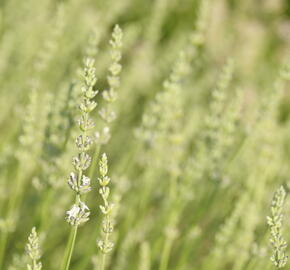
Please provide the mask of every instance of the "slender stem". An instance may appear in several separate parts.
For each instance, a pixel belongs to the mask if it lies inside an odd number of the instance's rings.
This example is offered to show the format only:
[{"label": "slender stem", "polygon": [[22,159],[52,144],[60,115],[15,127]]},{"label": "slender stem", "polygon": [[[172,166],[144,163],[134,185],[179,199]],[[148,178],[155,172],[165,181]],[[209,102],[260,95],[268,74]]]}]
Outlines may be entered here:
[{"label": "slender stem", "polygon": [[0,269],[2,269],[3,265],[2,266],[3,262],[4,255],[5,253],[6,245],[8,237],[8,232],[5,231],[1,233],[0,246]]},{"label": "slender stem", "polygon": [[75,242],[77,234],[78,226],[73,226],[75,227],[71,228],[70,234],[66,249],[64,259],[63,257],[63,262],[61,268],[61,270],[69,270],[69,268],[73,251],[74,250]]},{"label": "slender stem", "polygon": [[[177,218],[176,213],[176,205],[174,208],[174,202],[176,201],[177,193],[177,177],[172,175],[171,174],[170,180],[169,195],[169,199],[170,205],[169,222],[170,226],[171,226],[175,227],[176,219]],[[168,266],[169,258],[172,246],[173,241],[173,237],[166,234],[166,237],[162,252],[160,266],[159,265],[159,270],[167,270]]]},{"label": "slender stem", "polygon": [[[70,231],[70,235],[67,244],[64,257],[63,258],[62,267],[61,265],[61,270],[69,270],[69,268],[73,251],[74,250],[75,242],[77,234],[78,226],[76,225],[77,226],[73,226]],[[79,202],[80,200],[80,195],[77,195],[76,198],[76,202]],[[82,175],[82,172],[80,169],[79,174],[79,179]]]},{"label": "slender stem", "polygon": [[162,253],[161,258],[160,267],[159,265],[159,270],[167,270],[168,266],[169,258],[171,250],[173,239],[171,237],[167,237],[165,241],[165,242]]},{"label": "slender stem", "polygon": [[101,266],[100,270],[105,270],[106,256],[106,255],[107,254],[103,253],[101,262]]},{"label": "slender stem", "polygon": [[[100,270],[105,270],[106,262],[106,253],[104,252],[103,251],[101,263],[101,267]],[[105,236],[105,243],[107,243],[109,238],[109,233],[106,233]]]},{"label": "slender stem", "polygon": [[[78,206],[82,203],[81,198],[82,193],[80,189],[82,186],[83,173],[87,167],[82,162],[88,162],[88,160],[85,160],[89,146],[87,139],[87,132],[91,127],[89,116],[89,112],[95,108],[89,106],[96,106],[91,101],[92,97],[97,93],[92,90],[96,80],[95,74],[94,61],[87,59],[85,66],[84,72],[85,76],[83,83],[84,83],[82,90],[83,93],[81,107],[80,105],[81,115],[81,122],[80,129],[81,133],[80,138],[81,142],[76,144],[79,151],[78,155],[79,161],[79,166],[74,166],[77,173],[77,181],[76,186],[79,188],[76,192],[75,202],[74,206]],[[77,234],[78,226],[83,220],[79,220],[78,213],[74,217],[73,215],[74,221],[70,224],[74,225],[71,229],[69,238],[65,252],[65,255],[61,266],[61,270],[69,270],[72,255],[75,245],[76,238]]]}]

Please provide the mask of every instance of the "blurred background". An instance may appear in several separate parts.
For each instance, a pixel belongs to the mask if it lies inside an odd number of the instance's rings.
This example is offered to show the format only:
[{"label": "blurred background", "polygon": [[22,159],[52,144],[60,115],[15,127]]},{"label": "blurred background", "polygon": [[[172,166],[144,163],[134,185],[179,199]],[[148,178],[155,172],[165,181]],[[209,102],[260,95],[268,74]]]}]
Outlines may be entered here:
[{"label": "blurred background", "polygon": [[[30,230],[34,225],[39,232],[43,269],[59,269],[71,226],[65,221],[65,214],[75,199],[67,184],[67,179],[72,169],[72,158],[76,154],[75,139],[79,132],[76,122],[80,115],[79,110],[83,61],[85,57],[95,58],[97,79],[96,88],[102,93],[108,86],[108,70],[111,62],[109,41],[114,27],[117,23],[123,32],[120,84],[116,101],[110,105],[117,117],[109,126],[110,135],[98,111],[105,103],[100,94],[95,98],[99,106],[91,115],[96,124],[94,134],[101,153],[107,152],[111,182],[111,200],[115,203],[113,241],[115,245],[109,256],[107,269],[122,270],[165,270],[272,269],[268,227],[265,219],[270,213],[272,196],[279,186],[283,185],[287,192],[290,187],[290,109],[289,81],[290,75],[290,0],[137,0],[102,1],[92,0],[25,0],[0,0],[0,9],[0,237],[0,269],[26,269],[27,257],[25,247]],[[100,253],[96,243],[101,234],[100,196],[98,192],[98,171],[96,165],[92,180],[92,191],[87,196],[87,203],[91,210],[90,220],[80,227],[70,269],[74,270],[99,269]],[[290,239],[289,203],[286,200],[284,232],[286,241]]]}]

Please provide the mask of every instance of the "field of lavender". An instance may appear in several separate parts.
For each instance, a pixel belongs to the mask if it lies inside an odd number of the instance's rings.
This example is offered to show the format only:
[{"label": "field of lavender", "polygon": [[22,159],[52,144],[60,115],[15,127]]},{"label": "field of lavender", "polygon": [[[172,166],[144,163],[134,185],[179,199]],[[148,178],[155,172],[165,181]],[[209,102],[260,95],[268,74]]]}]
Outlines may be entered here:
[{"label": "field of lavender", "polygon": [[107,0],[0,0],[0,11],[0,264],[0,270],[248,270],[290,269],[287,259],[287,244],[290,240],[290,201],[286,198],[290,188],[290,2],[285,0]]}]

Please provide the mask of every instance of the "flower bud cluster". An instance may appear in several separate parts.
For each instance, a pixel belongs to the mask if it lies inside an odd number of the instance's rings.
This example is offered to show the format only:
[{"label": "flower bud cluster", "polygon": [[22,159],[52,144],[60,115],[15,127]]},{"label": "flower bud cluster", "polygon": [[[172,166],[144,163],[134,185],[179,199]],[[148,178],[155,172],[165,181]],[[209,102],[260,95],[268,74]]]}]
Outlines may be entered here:
[{"label": "flower bud cluster", "polygon": [[66,213],[66,221],[73,226],[78,226],[84,223],[89,219],[90,211],[89,209],[81,199],[82,194],[89,192],[91,189],[91,179],[85,175],[85,171],[89,168],[92,159],[88,153],[94,141],[89,132],[94,126],[94,123],[89,114],[96,108],[97,104],[93,99],[97,95],[98,91],[94,90],[94,86],[97,80],[95,73],[94,60],[90,58],[86,58],[83,77],[83,84],[81,88],[82,92],[82,101],[79,107],[81,114],[80,118],[78,122],[81,133],[76,139],[75,142],[78,149],[78,154],[74,157],[72,161],[75,171],[70,173],[68,180],[68,184],[72,190],[76,193],[76,203]]},{"label": "flower bud cluster", "polygon": [[39,244],[39,240],[35,227],[33,227],[31,232],[28,238],[28,242],[26,246],[26,251],[28,255],[32,261],[32,264],[27,264],[27,269],[30,270],[41,270],[42,268],[42,263],[39,261],[41,257]]},{"label": "flower bud cluster", "polygon": [[283,206],[285,201],[286,195],[286,191],[282,185],[276,192],[273,198],[271,208],[271,216],[267,216],[267,222],[270,228],[271,235],[270,242],[272,246],[273,250],[273,254],[270,259],[277,268],[281,268],[285,266],[289,257],[285,253],[287,247],[287,243],[282,235],[283,212]]},{"label": "flower bud cluster", "polygon": [[123,33],[120,27],[117,24],[114,28],[110,42],[111,48],[111,58],[112,62],[109,68],[109,74],[107,78],[109,89],[103,91],[102,96],[106,103],[106,104],[103,108],[99,110],[99,114],[105,123],[105,127],[103,131],[99,134],[103,139],[97,141],[102,144],[106,144],[110,138],[110,131],[109,124],[116,119],[116,115],[115,111],[111,108],[110,104],[112,104],[117,98],[117,94],[116,90],[120,87],[120,75],[122,68],[120,63],[122,56],[121,51],[122,45]]},{"label": "flower bud cluster", "polygon": [[100,207],[101,211],[104,216],[102,223],[102,230],[104,235],[103,239],[98,241],[97,243],[101,251],[105,254],[111,251],[113,247],[114,243],[109,240],[109,235],[113,232],[114,226],[113,222],[111,218],[112,213],[114,205],[108,202],[108,200],[110,193],[109,182],[110,184],[110,179],[107,174],[108,172],[108,162],[106,154],[104,153],[101,158],[100,162],[99,163],[99,168],[100,176],[98,179],[100,185],[99,192],[102,198],[103,202],[103,203]]},{"label": "flower bud cluster", "polygon": [[66,212],[66,221],[73,226],[78,226],[88,221],[89,219],[90,212],[88,207],[86,206],[84,202],[79,201],[78,203],[74,204],[71,208],[71,209]]}]

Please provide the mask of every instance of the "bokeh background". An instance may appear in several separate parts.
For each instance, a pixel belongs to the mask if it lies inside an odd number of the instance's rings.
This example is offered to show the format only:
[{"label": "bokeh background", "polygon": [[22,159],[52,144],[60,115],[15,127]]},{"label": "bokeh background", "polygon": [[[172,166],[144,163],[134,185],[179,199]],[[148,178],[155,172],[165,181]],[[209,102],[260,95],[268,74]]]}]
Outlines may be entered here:
[{"label": "bokeh background", "polygon": [[[35,225],[40,237],[43,269],[59,269],[71,226],[65,221],[65,213],[75,199],[66,182],[72,167],[71,159],[77,151],[73,140],[79,131],[76,124],[79,114],[80,73],[85,55],[95,58],[98,81],[95,87],[101,92],[108,87],[107,77],[111,59],[109,42],[114,25],[118,24],[123,31],[122,68],[118,97],[112,106],[118,117],[110,124],[111,136],[107,142],[95,141],[100,147],[100,153],[106,152],[109,160],[109,174],[112,179],[111,197],[116,206],[113,239],[115,246],[109,257],[107,269],[122,270],[165,270],[272,269],[268,227],[266,220],[274,193],[281,184],[288,192],[290,169],[290,101],[288,80],[290,76],[290,1],[284,0],[118,0],[66,0],[0,0],[0,184],[0,269],[26,269],[27,258],[25,247],[31,228]],[[70,270],[99,269],[99,251],[96,242],[100,237],[101,212],[96,169],[92,181],[92,190],[87,197],[87,203],[91,210],[90,220],[80,228]],[[284,230],[285,239],[290,241],[290,206],[286,199]],[[105,126],[97,111],[91,115],[96,123],[95,133]],[[100,107],[104,102],[99,94],[96,99]]]}]

